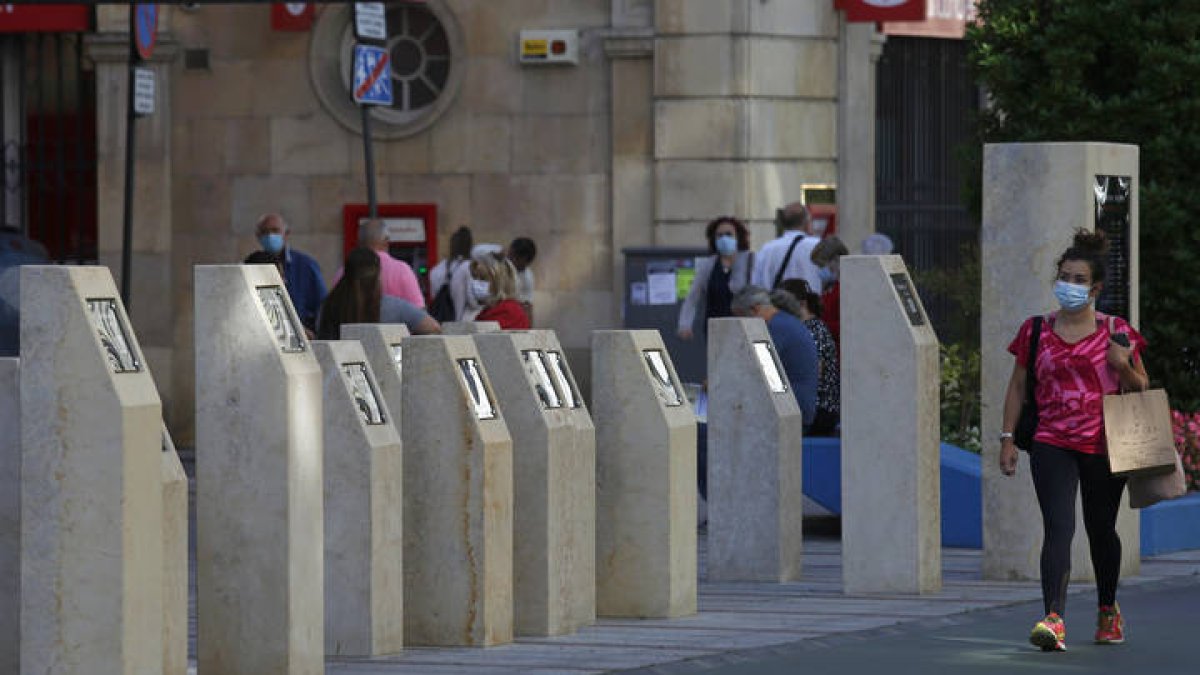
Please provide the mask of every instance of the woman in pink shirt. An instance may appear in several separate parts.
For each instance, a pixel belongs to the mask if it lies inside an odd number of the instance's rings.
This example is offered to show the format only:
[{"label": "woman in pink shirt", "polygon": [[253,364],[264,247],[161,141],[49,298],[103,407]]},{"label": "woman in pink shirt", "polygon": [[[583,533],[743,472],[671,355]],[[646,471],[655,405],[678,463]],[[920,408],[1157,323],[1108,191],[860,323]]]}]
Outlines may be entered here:
[{"label": "woman in pink shirt", "polygon": [[[1126,479],[1112,475],[1108,465],[1103,419],[1103,396],[1125,390],[1144,390],[1149,383],[1142,356],[1146,340],[1123,319],[1096,313],[1093,305],[1104,283],[1107,243],[1103,234],[1078,230],[1073,243],[1060,258],[1054,292],[1062,310],[1046,316],[1042,322],[1035,362],[1035,396],[1039,417],[1030,455],[1031,472],[1043,520],[1044,537],[1040,565],[1046,617],[1036,624],[1029,640],[1046,651],[1065,651],[1064,614],[1074,532],[1076,494],[1081,491],[1084,518],[1097,585],[1099,609],[1096,644],[1123,643],[1123,621],[1115,599],[1121,561],[1121,542],[1116,531],[1116,520]],[[1016,358],[1005,400],[999,464],[1004,475],[1015,475],[1018,454],[1013,438],[1024,396],[1033,319],[1026,319],[1008,349]]]}]

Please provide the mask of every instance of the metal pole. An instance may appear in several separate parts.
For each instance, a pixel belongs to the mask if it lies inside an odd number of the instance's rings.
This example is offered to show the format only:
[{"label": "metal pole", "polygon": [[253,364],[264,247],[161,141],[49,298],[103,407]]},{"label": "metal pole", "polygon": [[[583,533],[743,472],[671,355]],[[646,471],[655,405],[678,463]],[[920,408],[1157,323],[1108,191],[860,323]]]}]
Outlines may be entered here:
[{"label": "metal pole", "polygon": [[370,111],[368,105],[360,105],[362,113],[362,123],[366,176],[368,196],[369,218],[377,218],[377,204],[374,162],[370,121]]},{"label": "metal pole", "polygon": [[129,37],[130,41],[127,83],[127,101],[124,212],[121,275],[121,294],[127,313],[131,313],[130,299],[134,185],[135,135],[134,89],[135,85],[136,48],[134,44],[136,37],[136,6],[131,4],[129,8]]}]

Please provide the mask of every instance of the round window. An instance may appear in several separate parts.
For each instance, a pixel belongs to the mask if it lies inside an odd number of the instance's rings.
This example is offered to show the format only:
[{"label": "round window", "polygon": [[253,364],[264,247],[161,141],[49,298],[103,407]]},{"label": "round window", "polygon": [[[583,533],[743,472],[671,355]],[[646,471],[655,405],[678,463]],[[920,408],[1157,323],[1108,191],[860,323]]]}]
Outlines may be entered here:
[{"label": "round window", "polygon": [[[387,5],[388,39],[386,46],[390,55],[393,103],[390,107],[371,107],[373,135],[380,138],[397,138],[418,133],[434,122],[451,105],[462,78],[461,65],[463,49],[461,30],[442,0],[426,0],[422,2],[392,2]],[[351,9],[347,7],[329,7],[323,13],[314,30],[310,51],[310,70],[315,90],[326,109],[341,123],[357,133],[361,133],[361,114],[351,97],[351,75],[354,40]]]}]

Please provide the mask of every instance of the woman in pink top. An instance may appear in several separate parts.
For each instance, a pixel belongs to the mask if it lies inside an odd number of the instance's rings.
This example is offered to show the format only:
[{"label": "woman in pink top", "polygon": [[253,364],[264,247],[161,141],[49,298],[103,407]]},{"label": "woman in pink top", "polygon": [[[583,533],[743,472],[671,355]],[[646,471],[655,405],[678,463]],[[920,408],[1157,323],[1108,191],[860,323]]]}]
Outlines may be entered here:
[{"label": "woman in pink top", "polygon": [[[1098,314],[1092,306],[1104,283],[1106,242],[1103,234],[1079,230],[1071,247],[1060,257],[1054,291],[1062,310],[1043,319],[1035,362],[1035,398],[1040,417],[1030,455],[1031,473],[1043,519],[1044,535],[1040,565],[1046,617],[1036,624],[1029,640],[1046,651],[1065,650],[1064,610],[1069,577],[1077,491],[1081,491],[1084,519],[1096,576],[1099,610],[1095,641],[1099,644],[1123,643],[1123,622],[1115,598],[1121,563],[1121,542],[1116,531],[1116,520],[1126,479],[1111,475],[1106,454],[1103,419],[1103,396],[1125,390],[1144,390],[1149,382],[1141,355],[1147,343],[1124,319]],[[1013,439],[1024,395],[1033,318],[1026,320],[1008,349],[1016,358],[1005,400],[999,464],[1004,475],[1015,475],[1018,454]]]}]

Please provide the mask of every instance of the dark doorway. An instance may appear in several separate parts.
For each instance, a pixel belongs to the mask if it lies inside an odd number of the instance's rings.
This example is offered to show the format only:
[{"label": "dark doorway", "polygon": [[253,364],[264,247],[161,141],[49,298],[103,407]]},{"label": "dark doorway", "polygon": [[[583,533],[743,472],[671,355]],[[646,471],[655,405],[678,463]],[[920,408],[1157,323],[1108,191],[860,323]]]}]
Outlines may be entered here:
[{"label": "dark doorway", "polygon": [[[979,228],[962,200],[963,168],[958,158],[962,145],[973,141],[973,117],[979,106],[979,91],[971,79],[967,64],[967,42],[960,40],[889,36],[878,64],[876,124],[877,137],[876,192],[876,229],[892,238],[896,249],[915,272],[933,269],[953,269],[960,265],[963,244],[978,242]],[[924,291],[923,300],[943,343],[962,337],[951,334],[950,312],[961,311],[948,300]]]}]

